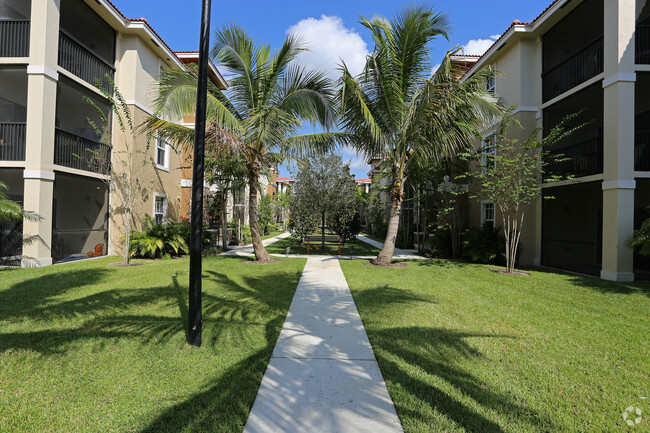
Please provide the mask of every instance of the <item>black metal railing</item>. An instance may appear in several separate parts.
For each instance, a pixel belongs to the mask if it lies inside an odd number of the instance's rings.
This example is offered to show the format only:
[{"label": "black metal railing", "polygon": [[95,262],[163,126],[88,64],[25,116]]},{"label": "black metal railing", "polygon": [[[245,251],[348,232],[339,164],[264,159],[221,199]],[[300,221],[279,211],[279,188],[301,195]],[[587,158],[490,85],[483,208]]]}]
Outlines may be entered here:
[{"label": "black metal railing", "polygon": [[634,163],[634,169],[637,171],[650,171],[650,131],[636,131],[635,134]]},{"label": "black metal railing", "polygon": [[547,158],[548,163],[545,169],[547,173],[562,176],[570,176],[581,177],[603,173],[603,137],[593,139],[558,149],[551,150]]},{"label": "black metal railing", "polygon": [[98,142],[58,129],[55,130],[54,163],[62,166],[102,174],[110,174],[111,149],[110,145]]},{"label": "black metal railing", "polygon": [[79,42],[64,32],[60,32],[58,58],[58,64],[62,67],[90,84],[95,85],[95,79],[99,79],[105,89],[110,90],[110,81],[106,78],[107,74],[113,80],[115,71],[114,67],[94,54],[91,50],[85,47]]},{"label": "black metal railing", "polygon": [[639,25],[636,27],[635,40],[635,64],[650,64],[650,25]]},{"label": "black metal railing", "polygon": [[556,97],[603,72],[603,56],[604,50],[603,39],[602,36],[556,65],[542,73],[543,97],[543,102],[546,102]]},{"label": "black metal railing", "polygon": [[0,160],[5,161],[24,161],[25,157],[26,139],[25,140],[26,130],[26,123],[8,123],[0,122]]},{"label": "black metal railing", "polygon": [[29,57],[29,42],[30,20],[0,20],[0,57]]}]

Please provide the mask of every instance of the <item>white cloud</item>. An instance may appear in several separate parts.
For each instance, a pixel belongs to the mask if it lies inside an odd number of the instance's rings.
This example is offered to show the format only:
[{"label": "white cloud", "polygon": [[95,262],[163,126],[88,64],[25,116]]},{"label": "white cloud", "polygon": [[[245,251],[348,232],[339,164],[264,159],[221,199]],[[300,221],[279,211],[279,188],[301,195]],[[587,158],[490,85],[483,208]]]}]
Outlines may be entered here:
[{"label": "white cloud", "polygon": [[287,34],[298,34],[304,37],[310,51],[299,54],[299,61],[309,68],[321,68],[333,79],[338,78],[337,65],[344,61],[353,75],[360,73],[363,69],[366,57],[369,53],[367,45],[358,33],[351,29],[345,27],[342,19],[336,16],[330,16],[322,15],[320,19],[310,18],[303,19],[288,29]]},{"label": "white cloud", "polygon": [[466,44],[462,46],[462,52],[467,55],[483,55],[494,43],[501,35],[493,35],[486,39],[475,39],[469,40]]},{"label": "white cloud", "polygon": [[358,178],[366,177],[370,167],[366,162],[366,158],[356,153],[355,150],[349,147],[344,147],[342,150],[342,155],[344,162],[350,164],[350,168],[352,173],[356,173]]}]

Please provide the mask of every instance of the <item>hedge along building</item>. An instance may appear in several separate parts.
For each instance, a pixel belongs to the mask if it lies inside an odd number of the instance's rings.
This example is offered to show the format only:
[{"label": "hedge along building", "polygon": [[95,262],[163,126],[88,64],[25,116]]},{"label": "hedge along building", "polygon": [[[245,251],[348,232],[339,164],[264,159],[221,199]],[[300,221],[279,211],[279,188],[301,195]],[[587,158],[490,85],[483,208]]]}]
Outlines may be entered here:
[{"label": "hedge along building", "polygon": [[[648,216],[643,209],[650,204],[650,36],[650,7],[645,0],[556,0],[531,23],[515,21],[481,58],[461,60],[474,63],[467,73],[491,65],[499,72],[491,86],[505,106],[518,105],[514,116],[524,127],[515,134],[525,138],[538,126],[542,126],[545,134],[567,115],[583,110],[580,120],[590,124],[550,149],[570,159],[549,167],[552,172],[565,175],[574,175],[577,179],[544,185],[544,194],[555,196],[553,200],[539,200],[528,209],[521,240],[520,264],[541,265],[599,276],[607,280],[626,281],[649,277],[650,261],[635,254],[624,245],[627,237]],[[490,220],[500,225],[500,216],[493,203],[485,202],[469,207],[469,223],[475,226]],[[496,131],[496,126],[482,132],[485,137]]]},{"label": "hedge along building", "polygon": [[[107,101],[94,85],[95,79],[110,75],[124,97],[137,126],[152,112],[154,84],[161,70],[172,66],[182,67],[183,63],[144,19],[128,19],[107,0],[0,0],[0,111],[0,180],[8,184],[12,198],[23,202],[25,209],[36,212],[43,218],[37,222],[24,221],[24,234],[38,234],[40,241],[20,246],[7,245],[6,229],[0,255],[23,255],[23,266],[43,266],[63,257],[94,253],[120,253],[123,223],[119,201],[108,190],[99,170],[94,170],[79,155],[86,155],[89,149],[116,162],[116,158],[140,158],[146,163],[139,174],[141,182],[151,190],[133,213],[133,228],[137,229],[146,215],[160,222],[179,219],[181,215],[182,157],[163,142],[154,140],[148,145],[144,134],[138,135],[135,143],[137,151],[125,156],[126,139],[119,131]],[[113,139],[109,142],[98,135],[88,123],[87,117],[101,123],[92,107],[83,100],[84,96],[90,99],[108,116]]]}]

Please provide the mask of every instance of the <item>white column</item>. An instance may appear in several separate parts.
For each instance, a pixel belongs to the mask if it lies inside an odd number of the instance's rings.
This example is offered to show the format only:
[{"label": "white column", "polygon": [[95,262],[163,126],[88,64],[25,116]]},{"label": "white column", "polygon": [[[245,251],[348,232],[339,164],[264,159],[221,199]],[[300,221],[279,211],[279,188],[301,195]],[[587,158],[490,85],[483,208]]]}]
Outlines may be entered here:
[{"label": "white column", "polygon": [[23,245],[23,266],[41,266],[51,264],[52,232],[52,211],[54,176],[53,168],[54,146],[54,136],[58,75],[57,71],[59,16],[59,0],[32,0],[32,6],[29,65],[27,69],[28,81],[26,144],[26,156],[24,176],[24,206],[26,210],[35,212],[40,215],[39,221],[24,221],[24,235],[35,235],[37,240]]},{"label": "white column", "polygon": [[605,25],[604,33],[604,157],[603,206],[603,250],[601,278],[617,281],[633,281],[633,253],[625,245],[625,241],[633,229],[634,215],[634,193],[635,185],[633,168],[634,160],[635,73],[634,65],[635,49],[636,0],[605,0],[604,21]]}]

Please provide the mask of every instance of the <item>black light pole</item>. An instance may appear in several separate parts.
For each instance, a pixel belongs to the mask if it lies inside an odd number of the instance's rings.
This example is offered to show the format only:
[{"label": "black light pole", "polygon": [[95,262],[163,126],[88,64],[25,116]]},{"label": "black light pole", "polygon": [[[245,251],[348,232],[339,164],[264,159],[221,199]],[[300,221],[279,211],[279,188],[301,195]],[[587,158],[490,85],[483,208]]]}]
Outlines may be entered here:
[{"label": "black light pole", "polygon": [[206,119],[206,109],[208,66],[209,35],[211,0],[203,0],[200,37],[199,62],[195,127],[192,190],[190,260],[189,300],[188,317],[188,344],[199,347],[202,339],[202,267],[203,229],[202,225],[203,211],[204,165],[204,154]]}]

